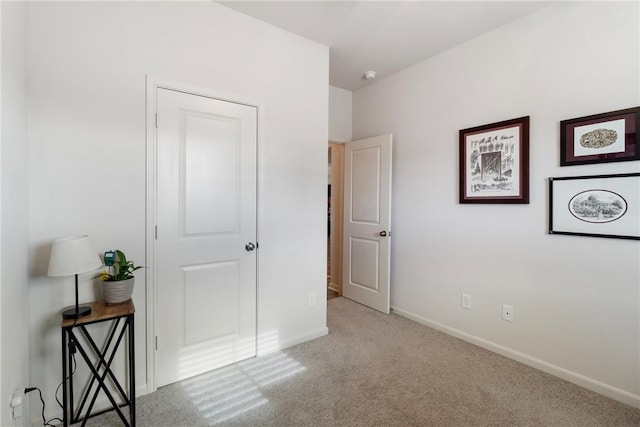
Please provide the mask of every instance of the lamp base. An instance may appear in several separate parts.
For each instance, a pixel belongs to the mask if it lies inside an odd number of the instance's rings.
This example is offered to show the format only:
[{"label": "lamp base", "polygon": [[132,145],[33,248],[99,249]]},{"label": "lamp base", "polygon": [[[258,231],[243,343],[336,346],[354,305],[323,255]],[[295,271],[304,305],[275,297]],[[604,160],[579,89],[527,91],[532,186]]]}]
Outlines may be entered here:
[{"label": "lamp base", "polygon": [[69,309],[64,311],[63,314],[63,319],[76,319],[87,316],[91,313],[91,307],[78,307],[77,309],[75,308]]}]

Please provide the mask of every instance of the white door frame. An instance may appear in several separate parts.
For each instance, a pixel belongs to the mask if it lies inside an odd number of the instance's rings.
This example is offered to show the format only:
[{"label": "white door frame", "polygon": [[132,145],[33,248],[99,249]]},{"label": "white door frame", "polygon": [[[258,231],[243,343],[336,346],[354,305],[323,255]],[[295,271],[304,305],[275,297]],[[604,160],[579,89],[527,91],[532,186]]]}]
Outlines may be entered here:
[{"label": "white door frame", "polygon": [[[157,310],[156,251],[155,227],[157,223],[156,170],[156,111],[157,103],[156,97],[157,89],[162,88],[251,106],[257,108],[257,241],[259,242],[260,225],[262,224],[262,209],[263,203],[260,189],[265,182],[263,173],[265,169],[263,163],[265,146],[264,141],[265,103],[242,96],[232,95],[207,88],[200,87],[147,75],[146,80],[146,222],[145,226],[146,236],[146,252],[145,256],[146,276],[146,293],[145,297],[146,319],[146,390],[141,389],[139,394],[151,393],[157,389],[155,371],[156,367],[155,358],[156,317]],[[256,308],[259,314],[259,303],[260,299],[259,286],[259,269],[260,256],[257,252],[257,277]],[[257,323],[255,333],[260,333]],[[259,323],[257,315],[255,322]]]}]

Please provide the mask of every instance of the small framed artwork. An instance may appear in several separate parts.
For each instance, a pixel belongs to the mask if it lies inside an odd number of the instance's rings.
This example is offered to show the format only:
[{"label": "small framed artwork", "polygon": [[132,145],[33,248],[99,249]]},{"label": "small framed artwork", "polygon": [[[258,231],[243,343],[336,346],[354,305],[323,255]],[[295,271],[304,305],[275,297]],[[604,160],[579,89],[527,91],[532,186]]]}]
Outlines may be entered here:
[{"label": "small framed artwork", "polygon": [[566,166],[610,162],[640,160],[640,107],[627,109],[562,121],[560,123],[561,156],[560,161],[561,166]]},{"label": "small framed artwork", "polygon": [[640,173],[623,174],[549,178],[549,234],[555,234],[628,239],[640,240]]},{"label": "small framed artwork", "polygon": [[459,160],[460,181],[459,186],[459,203],[527,204],[529,203],[529,116],[461,130],[459,134],[460,155]]}]

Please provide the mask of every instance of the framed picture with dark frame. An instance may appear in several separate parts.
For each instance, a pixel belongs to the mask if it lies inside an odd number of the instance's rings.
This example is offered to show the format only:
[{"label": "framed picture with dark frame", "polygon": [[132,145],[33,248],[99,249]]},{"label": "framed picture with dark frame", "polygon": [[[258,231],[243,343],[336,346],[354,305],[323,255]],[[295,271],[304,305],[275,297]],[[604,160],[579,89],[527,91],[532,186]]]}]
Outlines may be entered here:
[{"label": "framed picture with dark frame", "polygon": [[624,161],[640,160],[640,107],[632,108],[567,120],[560,121],[560,165],[565,166]]},{"label": "framed picture with dark frame", "polygon": [[640,240],[640,172],[623,174],[549,178],[549,234],[555,234]]},{"label": "framed picture with dark frame", "polygon": [[459,131],[459,203],[518,204],[529,204],[529,116],[518,118],[466,129]]}]

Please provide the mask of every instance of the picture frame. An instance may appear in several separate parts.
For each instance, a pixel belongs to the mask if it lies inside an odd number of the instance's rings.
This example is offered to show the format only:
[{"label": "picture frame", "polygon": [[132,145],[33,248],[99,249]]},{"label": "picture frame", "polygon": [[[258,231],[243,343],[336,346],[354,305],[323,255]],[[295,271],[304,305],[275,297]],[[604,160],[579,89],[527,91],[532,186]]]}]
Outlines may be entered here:
[{"label": "picture frame", "polygon": [[620,174],[549,178],[549,234],[553,234],[611,238],[640,240],[640,173]]},{"label": "picture frame", "polygon": [[464,129],[459,131],[459,203],[514,204],[529,204],[529,116],[517,118],[481,126]]},{"label": "picture frame", "polygon": [[636,107],[567,120],[560,121],[560,166],[566,166],[613,162],[640,160],[640,107]]}]

